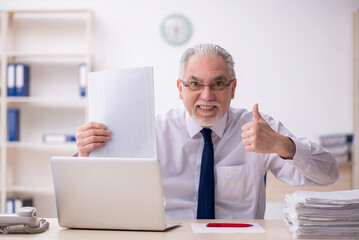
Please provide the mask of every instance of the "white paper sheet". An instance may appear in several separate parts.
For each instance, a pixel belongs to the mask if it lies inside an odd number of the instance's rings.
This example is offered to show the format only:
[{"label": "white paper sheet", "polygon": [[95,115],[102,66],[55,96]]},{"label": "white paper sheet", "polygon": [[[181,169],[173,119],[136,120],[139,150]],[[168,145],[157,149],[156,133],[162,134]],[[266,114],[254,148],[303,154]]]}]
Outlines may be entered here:
[{"label": "white paper sheet", "polygon": [[284,210],[286,223],[293,234],[293,238],[357,238],[359,235],[359,190],[350,190],[348,191],[318,192],[302,191],[297,191],[291,194],[287,194],[285,198],[286,206]]},{"label": "white paper sheet", "polygon": [[265,230],[257,223],[249,223],[253,225],[252,227],[241,227],[243,228],[235,227],[206,227],[207,223],[191,223],[191,226],[194,233],[265,233]]},{"label": "white paper sheet", "polygon": [[155,123],[154,97],[153,76],[153,71],[152,67],[146,67],[144,68],[129,68],[110,71],[102,71],[89,73],[88,88],[89,112],[89,121],[104,123],[111,132],[111,140],[103,147],[90,153],[90,157],[118,157],[141,158],[157,158],[156,150]]}]

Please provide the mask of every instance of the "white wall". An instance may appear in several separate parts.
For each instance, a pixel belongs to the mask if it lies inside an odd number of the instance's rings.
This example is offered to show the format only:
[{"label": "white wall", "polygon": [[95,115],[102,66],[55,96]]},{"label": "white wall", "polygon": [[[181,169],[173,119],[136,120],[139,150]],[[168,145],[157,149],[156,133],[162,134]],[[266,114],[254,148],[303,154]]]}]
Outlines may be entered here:
[{"label": "white wall", "polygon": [[[130,0],[60,0],[0,0],[0,9],[79,8],[88,8],[94,10],[96,39],[94,44],[95,70],[102,70],[123,67],[154,66],[155,76],[156,112],[163,111],[172,107],[181,105],[175,85],[178,71],[179,59],[183,51],[197,43],[204,42],[217,43],[231,52],[236,63],[236,69],[239,81],[233,106],[251,109],[254,103],[259,103],[260,110],[280,120],[295,134],[313,139],[319,134],[352,131],[352,13],[359,8],[359,1],[353,0],[250,0],[171,0]],[[193,35],[187,43],[181,46],[171,46],[161,38],[160,29],[161,21],[171,13],[181,13],[189,18],[193,27]]]}]

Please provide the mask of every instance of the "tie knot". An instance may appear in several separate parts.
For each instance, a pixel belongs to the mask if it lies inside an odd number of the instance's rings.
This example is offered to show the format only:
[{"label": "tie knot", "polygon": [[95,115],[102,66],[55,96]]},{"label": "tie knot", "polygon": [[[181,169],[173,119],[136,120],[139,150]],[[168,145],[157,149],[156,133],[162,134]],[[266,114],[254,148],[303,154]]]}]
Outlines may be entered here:
[{"label": "tie knot", "polygon": [[211,138],[211,136],[212,130],[208,128],[204,128],[200,131],[205,141],[212,141]]}]

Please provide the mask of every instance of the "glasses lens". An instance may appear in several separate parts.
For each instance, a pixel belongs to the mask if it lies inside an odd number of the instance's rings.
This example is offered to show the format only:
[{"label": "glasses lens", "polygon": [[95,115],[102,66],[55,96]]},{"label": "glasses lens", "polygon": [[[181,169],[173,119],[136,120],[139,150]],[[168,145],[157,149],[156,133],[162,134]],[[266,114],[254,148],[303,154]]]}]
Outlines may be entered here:
[{"label": "glasses lens", "polygon": [[188,86],[191,90],[195,91],[199,90],[204,86],[198,82],[194,81],[190,81],[192,82],[189,82]]},{"label": "glasses lens", "polygon": [[227,85],[212,85],[212,90],[216,91],[220,91],[223,90],[226,86]]}]

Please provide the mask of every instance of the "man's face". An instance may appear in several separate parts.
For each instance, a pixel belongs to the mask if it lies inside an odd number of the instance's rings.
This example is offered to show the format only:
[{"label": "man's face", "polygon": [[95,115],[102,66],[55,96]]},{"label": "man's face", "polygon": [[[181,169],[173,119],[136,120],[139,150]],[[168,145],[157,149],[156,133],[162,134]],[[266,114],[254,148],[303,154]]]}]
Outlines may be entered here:
[{"label": "man's face", "polygon": [[[229,108],[231,99],[233,99],[236,86],[236,79],[227,87],[226,87],[221,91],[217,91],[211,90],[209,86],[205,86],[199,90],[194,91],[183,85],[179,78],[177,81],[177,86],[179,90],[179,96],[183,101],[186,109],[192,118],[200,125],[204,127],[210,127],[220,121]],[[227,84],[231,79],[229,71],[225,61],[222,57],[218,56],[204,55],[194,55],[190,57],[184,70],[184,75],[182,80],[187,84],[203,84],[205,85],[217,83],[221,84],[220,82]]]}]

